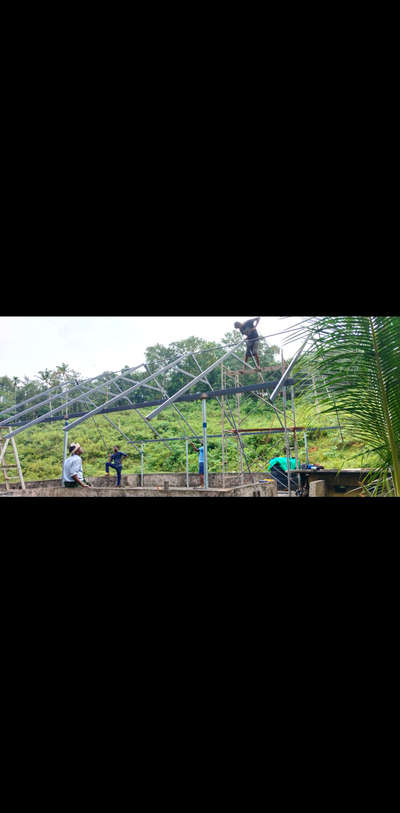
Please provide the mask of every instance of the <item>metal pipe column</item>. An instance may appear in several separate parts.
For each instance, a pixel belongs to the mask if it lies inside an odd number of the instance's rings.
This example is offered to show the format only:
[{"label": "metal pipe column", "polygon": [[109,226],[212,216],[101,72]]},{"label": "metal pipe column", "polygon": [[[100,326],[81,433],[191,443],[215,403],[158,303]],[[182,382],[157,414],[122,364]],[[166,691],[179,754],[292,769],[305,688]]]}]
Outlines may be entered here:
[{"label": "metal pipe column", "polygon": [[144,476],[143,469],[143,444],[141,447],[141,487],[143,487]]},{"label": "metal pipe column", "polygon": [[[295,404],[294,391],[294,387],[295,386],[291,385],[290,390],[292,411],[293,417],[293,426],[296,427]],[[296,468],[299,469],[298,446],[297,436],[296,429],[294,429],[294,448],[296,463]],[[298,488],[301,489],[301,479],[299,471],[297,474]]]},{"label": "metal pipe column", "polygon": [[291,497],[291,488],[290,465],[290,448],[289,437],[287,429],[286,408],[286,398],[287,394],[286,387],[285,384],[282,389],[283,397],[283,409],[284,417],[285,437],[285,441],[287,464],[287,468],[288,490],[288,496]]},{"label": "metal pipe column", "polygon": [[[64,435],[64,439],[63,460],[63,464],[61,480],[62,480],[62,487],[64,487],[64,482],[63,478],[64,466],[67,455],[68,434],[68,430],[67,430]],[[64,427],[68,427],[68,421],[65,421]]]},{"label": "metal pipe column", "polygon": [[189,488],[189,470],[188,451],[188,439],[186,438],[185,437],[186,457],[186,487]]},{"label": "metal pipe column", "polygon": [[308,448],[307,443],[307,434],[308,433],[304,432],[305,454],[307,467],[309,464]]},{"label": "metal pipe column", "polygon": [[[223,395],[221,400],[222,400],[221,406],[222,410],[221,413],[222,427],[222,488],[226,487],[225,486],[225,434],[224,430],[225,426],[225,400]],[[221,368],[221,389],[224,389],[224,366],[222,363]]]},{"label": "metal pipe column", "polygon": [[207,442],[207,430],[206,407],[206,396],[203,396],[202,401],[203,436],[204,458],[204,488],[208,488],[208,465]]}]

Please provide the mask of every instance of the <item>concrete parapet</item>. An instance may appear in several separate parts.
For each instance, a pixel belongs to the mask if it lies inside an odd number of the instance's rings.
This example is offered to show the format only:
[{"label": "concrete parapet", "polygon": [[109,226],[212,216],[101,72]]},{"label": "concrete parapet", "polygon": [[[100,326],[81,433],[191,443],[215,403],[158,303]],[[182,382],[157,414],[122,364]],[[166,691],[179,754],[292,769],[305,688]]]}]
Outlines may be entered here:
[{"label": "concrete parapet", "polygon": [[202,488],[169,487],[159,486],[154,488],[146,487],[101,487],[68,489],[60,487],[52,487],[38,488],[8,492],[7,497],[60,497],[68,499],[75,498],[108,497],[140,497],[191,497],[197,498],[220,497],[273,497],[278,495],[274,483],[251,483],[228,488],[210,488],[206,489]]},{"label": "concrete parapet", "polygon": [[[259,486],[258,481],[269,476],[264,472],[258,472],[253,474],[232,472],[225,474],[223,486],[222,473],[209,473],[209,489],[229,489],[241,485],[252,485],[252,475],[255,481],[254,485]],[[153,490],[163,486],[167,480],[169,490],[186,487],[186,472],[181,472],[144,473],[143,486],[147,489]],[[62,488],[60,479],[50,479],[52,480],[24,482],[28,491],[37,490],[51,490],[53,497],[56,491],[61,490],[63,495],[65,491],[74,496],[78,490]],[[114,489],[116,485],[116,475],[93,477],[88,475],[88,479],[95,489]],[[141,486],[141,474],[122,474],[121,484],[123,488],[136,488]],[[189,476],[189,489],[200,489],[200,474],[191,472]],[[19,486],[13,484],[7,494],[21,493]],[[0,483],[0,493],[5,492],[5,485]],[[276,489],[276,481],[271,481],[272,486]],[[79,489],[84,493],[87,489]]]}]

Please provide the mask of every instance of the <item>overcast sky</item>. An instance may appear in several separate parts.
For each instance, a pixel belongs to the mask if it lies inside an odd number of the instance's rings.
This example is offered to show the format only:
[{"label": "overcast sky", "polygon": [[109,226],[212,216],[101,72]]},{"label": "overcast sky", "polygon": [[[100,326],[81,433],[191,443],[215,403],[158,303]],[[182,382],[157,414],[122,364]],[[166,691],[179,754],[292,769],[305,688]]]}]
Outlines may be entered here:
[{"label": "overcast sky", "polygon": [[[233,325],[236,320],[245,321],[248,315],[229,317],[206,316],[120,317],[12,316],[0,317],[0,376],[13,376],[33,378],[39,370],[52,369],[64,362],[84,377],[92,377],[106,371],[118,371],[126,365],[131,367],[143,362],[146,348],[156,344],[168,345],[172,342],[194,336],[207,340],[220,341],[226,332],[234,330]],[[258,328],[259,336],[276,333],[299,321],[304,317],[275,317],[267,316],[261,318]],[[295,342],[284,346],[285,337],[277,335],[267,339],[268,343],[283,346],[285,358],[291,357],[299,345]]]}]

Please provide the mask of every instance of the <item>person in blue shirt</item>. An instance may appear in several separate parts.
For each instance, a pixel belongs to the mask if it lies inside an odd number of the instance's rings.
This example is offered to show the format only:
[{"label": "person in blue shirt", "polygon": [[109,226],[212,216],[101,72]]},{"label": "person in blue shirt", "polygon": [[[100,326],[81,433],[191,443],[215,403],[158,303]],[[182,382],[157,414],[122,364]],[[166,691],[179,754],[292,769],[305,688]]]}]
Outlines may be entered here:
[{"label": "person in blue shirt", "polygon": [[127,454],[120,451],[118,446],[114,446],[113,454],[109,454],[109,458],[105,465],[106,469],[106,476],[109,476],[109,466],[115,469],[117,473],[117,487],[119,487],[121,483],[122,459],[128,456]]},{"label": "person in blue shirt", "polygon": [[199,453],[199,457],[198,461],[199,467],[200,483],[201,487],[204,487],[204,447],[202,443],[198,448],[194,443],[190,441],[191,444],[195,450],[195,451]]}]

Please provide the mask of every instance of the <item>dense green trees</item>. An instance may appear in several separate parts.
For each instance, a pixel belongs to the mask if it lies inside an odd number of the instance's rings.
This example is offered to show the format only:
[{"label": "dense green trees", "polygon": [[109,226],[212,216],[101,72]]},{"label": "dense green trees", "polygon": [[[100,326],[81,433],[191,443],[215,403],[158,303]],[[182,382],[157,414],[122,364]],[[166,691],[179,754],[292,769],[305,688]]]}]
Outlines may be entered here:
[{"label": "dense green trees", "polygon": [[[219,343],[209,341],[193,336],[181,341],[173,342],[167,346],[156,344],[147,348],[145,352],[145,361],[151,373],[168,364],[182,354],[193,352],[197,356],[185,359],[180,366],[193,376],[198,376],[200,369],[205,369],[224,353],[225,348],[238,343],[242,337],[237,330],[225,334]],[[64,361],[53,370],[47,368],[39,371],[31,380],[26,375],[22,381],[18,377],[10,378],[4,375],[0,380],[0,408],[4,409],[41,393],[45,395],[46,391],[56,387],[54,395],[60,395],[66,387],[76,380],[83,381],[82,375],[68,366]],[[170,396],[190,381],[190,376],[174,368],[165,374],[159,382]],[[148,377],[149,372],[143,367],[133,373],[128,373],[129,366],[125,366],[121,371],[126,373],[126,380],[120,380],[117,385],[123,391]],[[97,406],[119,390],[109,387],[106,372],[98,376],[98,383],[104,380],[105,391],[101,390],[90,396]],[[262,367],[274,365],[274,353],[279,349],[275,346],[270,346],[263,340],[259,352]],[[151,400],[158,397],[157,393],[147,387],[139,387],[135,392],[135,400]],[[216,368],[208,376],[211,385],[216,389],[220,386],[220,369]],[[228,361],[229,369],[241,369],[242,363],[233,357]],[[53,398],[51,404],[37,409],[32,416],[43,414],[54,405]],[[89,404],[83,396],[76,408],[84,409]],[[244,343],[237,354],[244,360],[245,347]],[[275,376],[267,372],[266,378]]]}]

